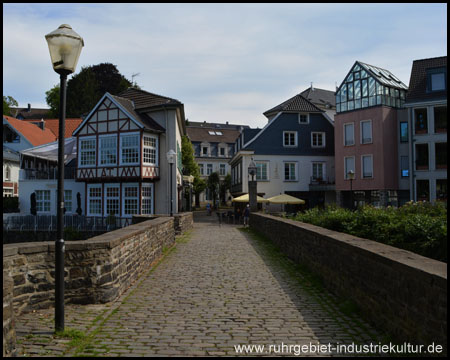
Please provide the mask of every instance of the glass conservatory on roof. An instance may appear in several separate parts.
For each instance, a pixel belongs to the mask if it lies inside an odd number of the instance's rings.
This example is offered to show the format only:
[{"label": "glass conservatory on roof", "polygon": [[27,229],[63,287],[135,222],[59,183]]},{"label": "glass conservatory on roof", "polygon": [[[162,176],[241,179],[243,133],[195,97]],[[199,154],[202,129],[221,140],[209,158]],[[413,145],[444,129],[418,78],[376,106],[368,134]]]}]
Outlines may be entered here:
[{"label": "glass conservatory on roof", "polygon": [[336,109],[337,113],[356,110],[381,105],[389,106],[399,108],[403,107],[405,101],[407,86],[403,83],[389,71],[357,61],[356,61],[353,67],[336,92]]}]

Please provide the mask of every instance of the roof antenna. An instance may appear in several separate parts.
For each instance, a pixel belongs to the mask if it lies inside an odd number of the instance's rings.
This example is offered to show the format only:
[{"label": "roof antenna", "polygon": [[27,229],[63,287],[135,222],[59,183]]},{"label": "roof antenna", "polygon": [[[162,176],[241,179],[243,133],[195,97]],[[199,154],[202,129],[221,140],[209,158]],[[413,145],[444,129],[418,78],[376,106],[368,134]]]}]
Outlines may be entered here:
[{"label": "roof antenna", "polygon": [[136,76],[140,75],[140,73],[134,73],[136,74],[132,74],[132,86],[135,87],[136,87],[136,83],[134,81],[134,77],[138,77]]}]

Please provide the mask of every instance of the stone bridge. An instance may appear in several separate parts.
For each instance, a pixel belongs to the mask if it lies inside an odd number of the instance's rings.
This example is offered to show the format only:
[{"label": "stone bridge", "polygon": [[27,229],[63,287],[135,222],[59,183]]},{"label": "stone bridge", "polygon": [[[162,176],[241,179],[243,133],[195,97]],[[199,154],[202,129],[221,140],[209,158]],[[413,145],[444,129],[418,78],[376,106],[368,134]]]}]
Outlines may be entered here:
[{"label": "stone bridge", "polygon": [[68,338],[53,336],[54,309],[38,309],[18,315],[14,322],[17,340],[15,354],[19,356],[231,356],[257,355],[288,356],[302,355],[340,356],[367,355],[354,353],[358,345],[382,345],[394,340],[383,330],[374,328],[371,321],[366,320],[351,300],[335,296],[324,288],[319,278],[303,267],[290,260],[269,241],[238,225],[224,223],[219,224],[216,217],[195,212],[193,229],[177,237],[175,246],[165,249],[163,259],[140,277],[114,301],[102,304],[67,304],[65,324]]}]

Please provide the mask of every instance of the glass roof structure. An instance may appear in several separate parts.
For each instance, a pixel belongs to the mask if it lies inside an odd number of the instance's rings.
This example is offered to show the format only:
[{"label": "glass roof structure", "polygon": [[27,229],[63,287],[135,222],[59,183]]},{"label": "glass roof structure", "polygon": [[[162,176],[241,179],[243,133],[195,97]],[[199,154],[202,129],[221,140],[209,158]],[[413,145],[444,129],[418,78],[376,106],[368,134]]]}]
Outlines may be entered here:
[{"label": "glass roof structure", "polygon": [[337,113],[375,106],[382,105],[399,108],[403,107],[408,87],[389,71],[375,66],[356,61],[354,65],[336,92],[336,109]]}]

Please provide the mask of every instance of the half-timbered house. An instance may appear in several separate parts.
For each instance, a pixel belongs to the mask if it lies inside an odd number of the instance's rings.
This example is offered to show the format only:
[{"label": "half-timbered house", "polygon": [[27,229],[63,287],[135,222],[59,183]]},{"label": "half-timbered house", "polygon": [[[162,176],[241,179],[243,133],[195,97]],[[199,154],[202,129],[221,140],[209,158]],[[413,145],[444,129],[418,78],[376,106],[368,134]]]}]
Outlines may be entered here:
[{"label": "half-timbered house", "polygon": [[[85,183],[85,215],[90,216],[111,216],[130,218],[136,214],[168,214],[170,210],[170,194],[173,194],[173,213],[177,212],[179,200],[178,191],[182,186],[181,157],[181,136],[185,134],[184,105],[177,100],[146,92],[138,89],[131,88],[116,96],[106,93],[74,132],[77,139],[77,165],[76,180]],[[166,155],[170,148],[177,153],[178,163],[172,169],[172,177]]]}]

